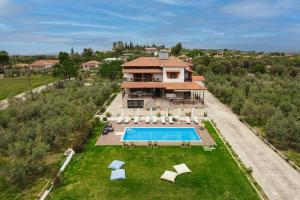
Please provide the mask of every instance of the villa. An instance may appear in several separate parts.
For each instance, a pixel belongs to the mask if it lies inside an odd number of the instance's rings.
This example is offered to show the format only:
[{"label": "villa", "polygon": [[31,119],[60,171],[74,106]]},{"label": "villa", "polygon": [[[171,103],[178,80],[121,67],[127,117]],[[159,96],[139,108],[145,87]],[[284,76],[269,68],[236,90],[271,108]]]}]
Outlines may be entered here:
[{"label": "villa", "polygon": [[36,60],[38,61],[34,61],[31,65],[30,63],[30,70],[40,71],[45,70],[47,70],[53,67],[53,65],[58,64],[59,62],[59,60]]},{"label": "villa", "polygon": [[95,69],[102,63],[94,60],[90,60],[92,61],[85,62],[81,64],[81,67],[83,71],[89,71],[93,69]]},{"label": "villa", "polygon": [[126,63],[122,64],[123,82],[121,86],[122,90],[122,108],[149,108],[156,107],[158,102],[157,100],[169,102],[173,104],[195,104],[199,102],[204,103],[204,92],[207,88],[193,80],[192,72],[192,64],[185,62],[174,56],[169,56],[167,50],[161,50],[158,57],[141,57]]}]

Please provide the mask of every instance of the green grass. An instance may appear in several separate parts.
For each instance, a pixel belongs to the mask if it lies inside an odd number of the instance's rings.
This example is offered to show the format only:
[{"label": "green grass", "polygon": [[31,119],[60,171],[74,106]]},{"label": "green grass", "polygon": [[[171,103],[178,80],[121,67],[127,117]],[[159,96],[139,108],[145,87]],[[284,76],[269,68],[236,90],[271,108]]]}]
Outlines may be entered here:
[{"label": "green grass", "polygon": [[16,95],[23,92],[42,85],[47,84],[56,80],[58,80],[57,79],[51,76],[43,76],[39,75],[41,76],[30,76],[31,86],[28,85],[27,77],[9,78],[7,78],[0,80],[0,100]]},{"label": "green grass", "polygon": [[[75,156],[63,175],[61,185],[55,189],[50,195],[50,200],[63,199],[98,199],[102,200],[119,199],[125,200],[138,199],[175,199],[179,200],[198,199],[214,200],[219,199],[245,199],[254,200],[259,199],[257,194],[247,179],[243,171],[239,168],[210,124],[205,124],[218,144],[218,148],[212,152],[204,152],[202,148],[198,147],[193,147],[190,149],[182,149],[178,147],[160,147],[157,149],[150,149],[143,147],[130,149],[114,146],[105,146],[107,147],[94,146],[97,137],[91,139],[85,151]],[[192,173],[184,174],[177,177],[175,183],[171,183],[160,179],[160,177],[165,170],[173,170],[171,166],[185,162],[192,169]],[[109,181],[111,171],[106,168],[113,159],[122,160],[126,162],[125,166],[127,179],[118,181]]]},{"label": "green grass", "polygon": [[292,150],[288,150],[290,151],[282,151],[282,153],[286,156],[293,162],[298,166],[300,166],[300,153],[296,152]]}]

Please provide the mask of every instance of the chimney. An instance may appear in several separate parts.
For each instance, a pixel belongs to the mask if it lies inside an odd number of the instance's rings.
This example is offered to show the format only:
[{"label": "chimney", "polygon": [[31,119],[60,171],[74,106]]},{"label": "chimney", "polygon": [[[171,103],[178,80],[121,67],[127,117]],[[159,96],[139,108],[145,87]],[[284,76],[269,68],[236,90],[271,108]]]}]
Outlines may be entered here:
[{"label": "chimney", "polygon": [[159,59],[162,60],[167,60],[169,57],[168,51],[164,49],[165,50],[160,50],[159,55]]}]

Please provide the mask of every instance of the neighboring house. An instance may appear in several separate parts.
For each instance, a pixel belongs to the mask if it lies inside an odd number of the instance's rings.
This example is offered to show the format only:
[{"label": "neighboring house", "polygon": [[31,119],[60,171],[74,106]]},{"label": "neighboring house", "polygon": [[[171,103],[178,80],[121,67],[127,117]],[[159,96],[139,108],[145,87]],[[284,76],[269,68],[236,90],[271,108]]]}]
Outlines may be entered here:
[{"label": "neighboring house", "polygon": [[122,59],[121,58],[117,58],[113,57],[114,58],[107,58],[103,59],[103,62],[107,62],[116,61],[121,61]]},{"label": "neighboring house", "polygon": [[36,60],[38,61],[34,61],[31,65],[30,63],[30,70],[40,71],[45,70],[50,70],[48,69],[52,68],[52,66],[59,63],[59,60]]},{"label": "neighboring house", "polygon": [[85,71],[91,71],[89,70],[94,69],[98,67],[101,62],[95,61],[96,60],[92,60],[81,64],[82,70]]},{"label": "neighboring house", "polygon": [[146,48],[145,49],[146,53],[151,54],[152,54],[158,49],[154,47],[148,47]]},{"label": "neighboring house", "polygon": [[25,70],[30,67],[30,65],[25,63],[18,63],[14,65],[13,64],[13,68],[20,69],[21,70]]},{"label": "neighboring house", "polygon": [[134,108],[141,108],[146,107],[148,108],[155,107],[155,99],[162,99],[174,103],[193,103],[200,102],[204,103],[204,92],[207,88],[198,84],[198,83],[192,81],[192,75],[191,64],[185,62],[176,57],[169,56],[167,51],[160,51],[159,57],[141,57],[126,63],[122,64],[123,78],[123,82],[121,86],[123,99],[123,107]]}]

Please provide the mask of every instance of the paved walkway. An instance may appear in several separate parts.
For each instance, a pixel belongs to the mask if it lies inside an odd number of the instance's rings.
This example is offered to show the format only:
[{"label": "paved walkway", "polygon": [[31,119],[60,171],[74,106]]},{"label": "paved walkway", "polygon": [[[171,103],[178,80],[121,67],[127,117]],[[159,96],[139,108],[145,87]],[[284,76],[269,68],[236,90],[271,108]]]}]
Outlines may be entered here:
[{"label": "paved walkway", "polygon": [[267,195],[272,200],[300,200],[300,174],[275,153],[273,150],[264,143],[243,124],[234,113],[217,99],[210,93],[206,92],[205,96],[206,102],[206,109],[208,113],[208,117],[214,120],[222,134],[230,144],[246,166],[248,167],[252,167],[253,171],[253,175],[255,179],[263,189]]}]

